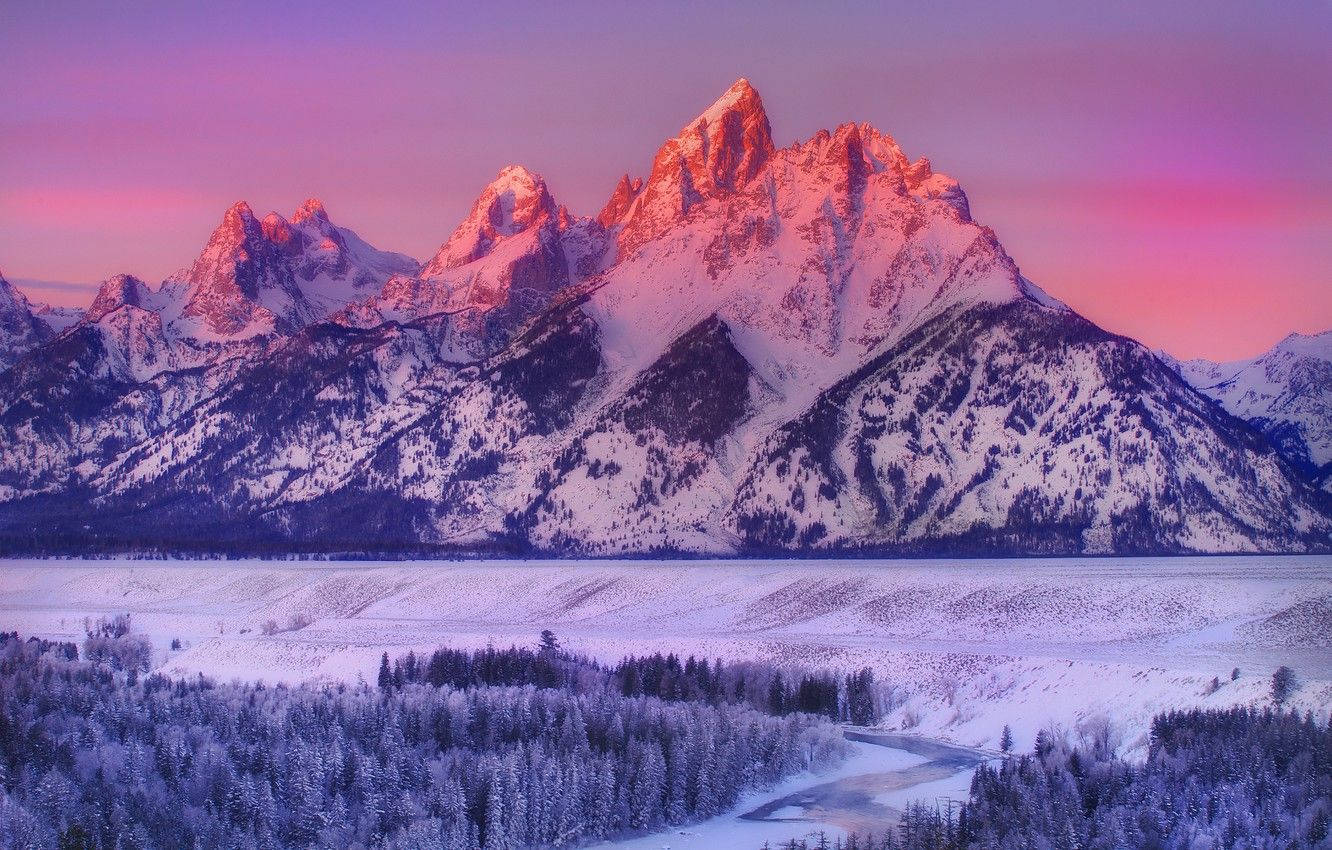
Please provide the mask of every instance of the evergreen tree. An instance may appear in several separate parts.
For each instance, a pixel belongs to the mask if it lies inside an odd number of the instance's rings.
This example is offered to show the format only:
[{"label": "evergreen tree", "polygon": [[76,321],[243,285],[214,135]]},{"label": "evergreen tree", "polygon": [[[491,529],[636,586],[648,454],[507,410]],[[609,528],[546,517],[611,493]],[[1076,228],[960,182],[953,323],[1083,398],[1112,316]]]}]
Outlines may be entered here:
[{"label": "evergreen tree", "polygon": [[547,653],[554,653],[559,651],[560,647],[559,643],[554,632],[548,629],[541,631],[539,647],[541,651]]},{"label": "evergreen tree", "polygon": [[483,850],[507,850],[510,846],[505,827],[505,800],[506,796],[499,771],[492,767],[485,803],[483,828]]},{"label": "evergreen tree", "polygon": [[1282,665],[1274,672],[1271,682],[1271,697],[1274,704],[1278,706],[1284,705],[1288,699],[1294,687],[1294,672],[1290,667]]}]

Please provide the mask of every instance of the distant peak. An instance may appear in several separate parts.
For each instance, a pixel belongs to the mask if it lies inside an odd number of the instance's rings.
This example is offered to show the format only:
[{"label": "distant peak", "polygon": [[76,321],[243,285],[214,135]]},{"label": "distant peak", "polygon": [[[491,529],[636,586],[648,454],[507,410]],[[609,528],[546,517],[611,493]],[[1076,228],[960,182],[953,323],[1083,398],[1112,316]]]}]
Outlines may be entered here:
[{"label": "distant peak", "polygon": [[1275,352],[1286,352],[1296,354],[1312,354],[1324,359],[1332,359],[1332,329],[1327,331],[1310,333],[1293,332],[1289,334],[1270,349],[1264,354],[1271,354]]},{"label": "distant peak", "polygon": [[312,197],[304,201],[294,214],[291,221],[298,225],[309,220],[324,222],[329,220],[324,204],[320,199]]}]

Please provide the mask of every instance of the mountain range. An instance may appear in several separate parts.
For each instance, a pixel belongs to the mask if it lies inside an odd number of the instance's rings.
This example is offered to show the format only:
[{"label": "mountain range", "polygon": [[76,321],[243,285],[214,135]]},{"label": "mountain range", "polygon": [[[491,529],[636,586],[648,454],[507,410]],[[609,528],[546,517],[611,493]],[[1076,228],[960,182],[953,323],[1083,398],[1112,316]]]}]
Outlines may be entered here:
[{"label": "mountain range", "polygon": [[1332,334],[1289,338],[1261,357],[1237,363],[1179,362],[1095,325],[1026,280],[990,229],[974,221],[961,186],[869,124],[848,124],[778,148],[758,91],[742,79],[658,149],[647,177],[623,176],[597,216],[577,216],[555,201],[542,177],[518,165],[503,169],[427,263],[370,247],[311,199],[289,218],[233,205],[189,268],[154,286],[126,274],[109,278],[82,316],[44,316],[0,278],[0,545],[11,551],[186,551],[554,554],[564,556],[683,554],[1099,554],[1330,550],[1332,536]]}]

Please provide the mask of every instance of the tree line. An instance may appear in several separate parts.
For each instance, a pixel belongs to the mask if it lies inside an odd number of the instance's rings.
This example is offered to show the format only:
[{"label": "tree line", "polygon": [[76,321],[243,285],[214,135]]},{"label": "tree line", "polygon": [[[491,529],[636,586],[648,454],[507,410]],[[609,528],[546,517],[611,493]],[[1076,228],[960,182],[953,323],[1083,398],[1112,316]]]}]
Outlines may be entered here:
[{"label": "tree line", "polygon": [[426,657],[412,652],[391,661],[386,653],[382,656],[377,681],[378,687],[392,689],[415,683],[454,688],[527,685],[573,689],[582,692],[608,688],[626,697],[651,697],[667,702],[697,702],[714,706],[747,705],[776,717],[799,712],[862,725],[873,725],[880,717],[884,706],[871,669],[867,668],[843,676],[827,671],[791,671],[760,662],[725,663],[720,659],[687,657],[683,661],[673,653],[626,657],[613,666],[604,666],[588,658],[563,652],[553,634],[546,631],[537,649],[517,647],[470,650],[439,648]]}]

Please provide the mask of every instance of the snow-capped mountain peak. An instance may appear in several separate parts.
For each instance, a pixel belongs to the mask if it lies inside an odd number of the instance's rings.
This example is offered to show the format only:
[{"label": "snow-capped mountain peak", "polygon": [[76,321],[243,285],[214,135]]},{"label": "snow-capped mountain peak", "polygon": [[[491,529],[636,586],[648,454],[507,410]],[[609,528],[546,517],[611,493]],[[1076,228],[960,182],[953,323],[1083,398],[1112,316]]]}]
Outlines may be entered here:
[{"label": "snow-capped mountain peak", "polygon": [[965,195],[953,179],[934,172],[927,159],[910,160],[892,137],[865,123],[846,123],[780,150],[773,147],[767,115],[753,86],[743,79],[659,149],[650,178],[638,191],[627,178],[621,180],[601,219],[618,224],[616,260],[593,299],[616,362],[640,365],[663,350],[654,344],[716,313],[734,331],[734,340],[766,382],[797,404],[884,345],[945,310],[967,304],[1004,302],[1027,296],[1017,268],[991,230],[972,223]]},{"label": "snow-capped mountain peak", "polygon": [[142,308],[147,307],[152,292],[146,283],[131,275],[119,273],[103,282],[92,304],[84,316],[84,321],[96,322],[113,311],[125,305]]},{"label": "snow-capped mountain peak", "polygon": [[269,333],[278,330],[279,314],[261,302],[271,292],[280,292],[290,307],[295,308],[296,293],[292,273],[281,261],[279,245],[273,238],[281,238],[286,223],[267,218],[265,223],[258,222],[248,202],[240,201],[230,206],[188,273],[189,294],[181,316],[198,324],[189,335],[221,338]]},{"label": "snow-capped mountain peak", "polygon": [[496,178],[482,190],[467,216],[422,271],[422,277],[432,277],[475,261],[489,254],[498,242],[536,227],[549,226],[558,227],[558,210],[542,177],[520,165],[510,165],[501,170]]},{"label": "snow-capped mountain peak", "polygon": [[221,221],[211,234],[204,248],[191,267],[187,276],[188,280],[196,285],[218,277],[227,278],[234,272],[232,266],[242,257],[247,242],[260,238],[262,231],[249,204],[242,200],[233,204],[225,211]]},{"label": "snow-capped mountain peak", "polygon": [[720,192],[741,187],[756,176],[775,151],[769,121],[760,96],[747,79],[742,78],[734,84],[673,140],[692,176],[694,188],[707,198]]},{"label": "snow-capped mountain peak", "polygon": [[186,294],[177,329],[181,335],[205,339],[245,338],[276,333],[289,333],[327,316],[356,299],[376,291],[393,274],[414,274],[418,265],[409,258],[372,248],[351,231],[333,225],[321,201],[311,199],[302,204],[290,221],[274,211],[259,221],[244,200],[230,207],[185,278]]},{"label": "snow-capped mountain peak", "polygon": [[298,225],[310,221],[326,224],[330,222],[324,204],[320,199],[311,197],[305,200],[292,216],[292,222]]},{"label": "snow-capped mountain peak", "polygon": [[622,254],[630,253],[644,243],[662,234],[689,212],[692,207],[708,199],[718,198],[743,188],[756,178],[775,152],[769,121],[760,96],[746,78],[735,83],[710,106],[658,149],[647,182],[624,215],[624,227],[619,239]]},{"label": "snow-capped mountain peak", "polygon": [[526,319],[548,305],[554,295],[574,280],[596,270],[605,246],[604,228],[592,219],[577,219],[553,199],[542,176],[520,165],[509,165],[481,191],[466,217],[418,275],[395,275],[387,281],[380,292],[337,313],[337,322],[369,328],[385,321],[408,322],[426,316],[447,315],[446,346],[457,356],[478,356],[507,342],[510,334]]}]

